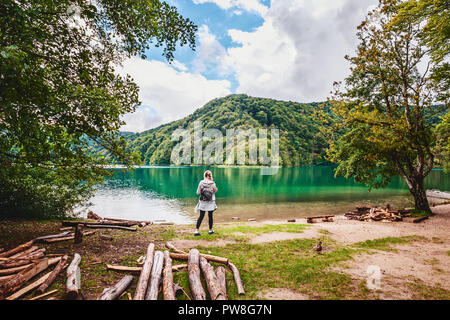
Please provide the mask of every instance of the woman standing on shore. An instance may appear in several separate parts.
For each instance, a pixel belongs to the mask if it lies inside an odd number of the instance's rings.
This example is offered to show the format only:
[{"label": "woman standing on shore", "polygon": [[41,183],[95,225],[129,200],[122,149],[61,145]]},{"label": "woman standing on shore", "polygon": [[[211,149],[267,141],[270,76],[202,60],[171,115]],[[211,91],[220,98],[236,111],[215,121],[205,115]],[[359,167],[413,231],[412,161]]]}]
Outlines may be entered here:
[{"label": "woman standing on shore", "polygon": [[200,211],[200,215],[197,221],[196,228],[194,235],[196,236],[200,236],[199,229],[206,212],[208,212],[209,226],[209,234],[213,234],[213,213],[217,207],[215,201],[215,194],[218,190],[212,176],[212,172],[208,170],[204,172],[204,179],[199,183],[198,188],[196,193],[200,196],[199,201],[194,211],[196,214],[199,209]]}]

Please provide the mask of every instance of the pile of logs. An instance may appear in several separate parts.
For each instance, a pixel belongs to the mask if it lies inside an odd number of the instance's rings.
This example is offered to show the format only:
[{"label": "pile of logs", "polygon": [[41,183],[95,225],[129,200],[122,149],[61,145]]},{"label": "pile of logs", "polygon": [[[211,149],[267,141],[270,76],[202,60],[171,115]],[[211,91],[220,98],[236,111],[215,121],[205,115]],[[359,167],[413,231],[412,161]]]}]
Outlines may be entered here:
[{"label": "pile of logs", "polygon": [[404,217],[410,217],[411,215],[409,210],[391,210],[389,206],[386,206],[386,208],[372,207],[368,207],[363,206],[355,208],[357,209],[344,215],[350,220],[367,221],[372,221],[370,220],[376,221],[387,222],[402,221]]},{"label": "pile of logs", "polygon": [[[52,238],[41,237],[30,241],[10,250],[0,253],[0,300],[15,300],[36,289],[40,295],[33,299],[36,299],[51,295],[57,291],[54,290],[44,293],[52,283],[56,277],[67,265],[68,256],[57,255],[59,256],[51,255],[45,256],[46,248],[40,248],[34,244],[39,241]],[[30,284],[24,286],[27,282],[53,265],[57,265],[54,269]]]},{"label": "pile of logs", "polygon": [[[115,266],[107,265],[108,270],[122,271],[139,273],[139,278],[133,300],[157,300],[160,286],[162,286],[163,300],[176,300],[177,291],[181,291],[187,296],[186,292],[177,284],[173,282],[173,272],[187,268],[192,299],[197,300],[206,300],[207,296],[202,284],[201,277],[202,273],[205,280],[210,300],[227,300],[225,274],[226,271],[224,267],[220,266],[215,269],[209,262],[214,262],[221,263],[229,267],[234,277],[239,294],[245,294],[244,288],[241,280],[239,272],[235,265],[226,258],[209,255],[200,253],[197,249],[191,249],[188,253],[175,248],[169,241],[165,246],[174,252],[164,251],[155,251],[155,245],[152,243],[149,244],[145,258],[141,267],[137,267]],[[113,287],[105,289],[98,299],[100,300],[115,299],[121,295],[130,284],[133,277],[128,275],[123,278]],[[188,264],[178,265],[172,265],[172,259],[187,260]]]}]

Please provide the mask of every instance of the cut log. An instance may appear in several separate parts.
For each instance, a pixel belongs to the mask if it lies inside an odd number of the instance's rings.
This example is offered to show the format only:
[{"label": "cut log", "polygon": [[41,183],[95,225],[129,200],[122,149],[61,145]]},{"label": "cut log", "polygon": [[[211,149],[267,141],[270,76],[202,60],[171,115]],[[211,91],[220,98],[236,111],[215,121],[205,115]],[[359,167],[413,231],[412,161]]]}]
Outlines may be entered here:
[{"label": "cut log", "polygon": [[130,275],[126,275],[115,285],[113,287],[109,288],[102,293],[98,300],[114,300],[121,296],[129,286],[133,280],[134,277]]},{"label": "cut log", "polygon": [[288,219],[287,222],[290,222],[295,223],[296,221],[296,219]]},{"label": "cut log", "polygon": [[90,228],[103,228],[118,229],[130,231],[138,231],[136,230],[138,229],[129,227],[114,225],[96,225],[86,224],[85,227]]},{"label": "cut log", "polygon": [[134,272],[139,273],[142,271],[142,267],[133,267],[114,265],[112,265],[106,264],[107,270],[122,272]]},{"label": "cut log", "polygon": [[429,218],[429,216],[425,216],[423,217],[417,218],[413,220],[413,223],[418,223],[425,220]]},{"label": "cut log", "polygon": [[36,275],[48,268],[49,264],[49,259],[46,259],[32,265],[30,268],[22,270],[22,271],[8,281],[1,284],[0,287],[0,299],[5,297],[16,291],[22,287],[25,283]]},{"label": "cut log", "polygon": [[83,225],[81,224],[79,224],[76,226],[74,238],[74,243],[77,244],[81,243],[82,242],[83,232]]},{"label": "cut log", "polygon": [[36,300],[46,297],[55,293],[59,290],[55,289],[53,290],[52,290],[46,293],[42,294],[39,295],[29,299],[30,300]]},{"label": "cut log", "polygon": [[50,276],[51,272],[50,272],[46,274],[39,279],[27,286],[18,291],[11,295],[6,298],[6,300],[15,300],[38,287]]},{"label": "cut log", "polygon": [[221,286],[220,286],[216,275],[213,268],[208,262],[205,258],[200,256],[200,266],[203,273],[211,300],[225,300],[225,293],[221,290]]},{"label": "cut log", "polygon": [[132,222],[136,224],[143,223],[147,224],[151,224],[154,222],[150,221],[144,221],[130,220],[126,219],[110,218],[105,218],[105,220],[112,221],[127,222],[131,223]]},{"label": "cut log", "polygon": [[70,231],[66,231],[58,234],[44,236],[38,237],[32,240],[35,243],[46,239],[59,238],[67,236],[71,233]]},{"label": "cut log", "polygon": [[224,267],[220,266],[216,268],[216,275],[218,283],[222,292],[224,293],[225,299],[227,299],[227,296],[226,291],[227,293],[226,286],[226,271]]},{"label": "cut log", "polygon": [[13,255],[5,259],[12,260],[20,258],[18,257],[23,257],[36,251],[40,249],[39,248],[38,246],[32,246],[32,247],[26,250]]},{"label": "cut log", "polygon": [[81,261],[81,256],[76,252],[72,261],[67,269],[67,273],[66,292],[67,298],[71,300],[78,300],[82,299],[81,288],[81,273],[79,265]]},{"label": "cut log", "polygon": [[206,294],[202,286],[200,275],[200,265],[199,267],[200,255],[198,249],[191,249],[189,253],[188,264],[188,274],[190,286],[194,301],[195,300],[206,300]]},{"label": "cut log", "polygon": [[242,295],[245,294],[244,286],[243,286],[239,271],[238,270],[234,264],[230,262],[228,262],[228,265],[233,273],[234,279],[236,283],[238,291],[238,294]]},{"label": "cut log", "polygon": [[29,265],[27,264],[39,262],[39,259],[44,257],[44,255],[41,251],[34,256],[30,258],[26,258],[22,260],[13,260],[13,262],[10,262],[2,264],[0,267],[4,269],[9,269],[19,267],[25,265]]},{"label": "cut log", "polygon": [[29,241],[29,242],[22,244],[13,249],[10,250],[2,253],[0,253],[0,257],[9,257],[17,253],[30,248],[33,244],[33,241]]},{"label": "cut log", "polygon": [[[170,253],[170,257],[176,259],[178,259],[187,260],[189,256],[186,252],[183,251],[178,249],[169,242],[167,242],[166,245],[167,248],[172,250],[176,252],[174,253]],[[205,258],[209,261],[217,262],[219,263],[228,264],[228,259],[226,258],[211,255],[205,254],[201,254],[199,255]]]},{"label": "cut log", "polygon": [[158,296],[159,287],[161,280],[163,266],[164,260],[164,256],[162,252],[160,251],[156,251],[154,255],[154,257],[152,269],[150,277],[150,280],[145,298],[145,300],[157,300]]},{"label": "cut log", "polygon": [[63,227],[58,230],[62,231],[72,231],[73,227]]},{"label": "cut log", "polygon": [[172,261],[170,257],[170,255],[168,251],[164,251],[164,261],[163,282],[163,296],[164,300],[176,300],[176,296],[175,296],[173,280],[172,265]]},{"label": "cut log", "polygon": [[0,276],[9,275],[14,274],[31,267],[33,264],[34,263],[29,263],[29,264],[14,268],[6,269],[0,269]]},{"label": "cut log", "polygon": [[[142,267],[132,267],[126,266],[112,265],[106,264],[107,270],[121,272],[128,272],[139,273],[142,271]],[[179,271],[182,269],[183,269],[187,268],[187,264],[181,264],[177,265],[173,265],[172,267],[172,271],[175,272]]]},{"label": "cut log", "polygon": [[123,226],[128,227],[139,224],[137,223],[139,222],[129,221],[112,221],[103,220],[99,221],[92,222],[86,221],[63,221],[62,224],[64,226],[68,226],[75,227],[78,225],[90,226],[95,225],[101,225],[108,226],[106,225],[119,226]]},{"label": "cut log", "polygon": [[8,281],[12,278],[16,276],[13,274],[12,275],[2,276],[0,276],[0,283],[3,282]]},{"label": "cut log", "polygon": [[144,300],[148,285],[151,271],[152,269],[153,263],[154,249],[155,247],[153,243],[150,243],[147,248],[146,259],[145,257],[144,263],[141,269],[141,274],[140,274],[134,297],[134,300]]},{"label": "cut log", "polygon": [[[76,237],[73,234],[72,235],[64,237],[58,238],[44,239],[43,241],[47,243],[61,242],[62,241],[72,240]],[[95,230],[91,231],[83,232],[83,236],[89,236],[96,233],[96,231]]]},{"label": "cut log", "polygon": [[53,282],[56,278],[59,273],[67,266],[68,256],[66,255],[61,258],[61,259],[51,273],[49,277],[37,290],[37,292],[41,294],[45,292],[47,289]]}]

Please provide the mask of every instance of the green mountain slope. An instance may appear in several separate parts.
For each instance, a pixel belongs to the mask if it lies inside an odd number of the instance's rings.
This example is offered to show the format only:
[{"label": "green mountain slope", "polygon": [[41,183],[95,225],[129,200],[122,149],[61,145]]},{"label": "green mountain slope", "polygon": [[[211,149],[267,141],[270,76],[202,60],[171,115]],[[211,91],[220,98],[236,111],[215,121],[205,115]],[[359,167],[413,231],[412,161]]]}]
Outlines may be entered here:
[{"label": "green mountain slope", "polygon": [[313,116],[314,110],[318,103],[307,104],[252,97],[245,95],[231,95],[226,97],[213,100],[183,119],[162,125],[156,128],[137,134],[126,136],[130,150],[140,153],[144,164],[170,164],[171,151],[177,142],[171,141],[171,134],[178,128],[186,128],[193,132],[193,121],[202,120],[203,130],[214,128],[221,130],[225,138],[227,129],[269,128],[277,128],[280,132],[280,164],[284,166],[313,165],[322,163],[326,145],[319,132],[319,123]]}]

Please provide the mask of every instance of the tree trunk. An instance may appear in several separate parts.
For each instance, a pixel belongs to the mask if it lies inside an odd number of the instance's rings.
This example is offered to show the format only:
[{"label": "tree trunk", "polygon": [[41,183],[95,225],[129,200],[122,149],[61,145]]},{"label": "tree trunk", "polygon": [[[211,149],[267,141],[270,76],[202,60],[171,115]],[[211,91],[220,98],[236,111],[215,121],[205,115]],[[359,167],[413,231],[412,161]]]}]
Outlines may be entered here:
[{"label": "tree trunk", "polygon": [[162,252],[160,251],[156,251],[154,257],[154,259],[151,273],[150,282],[148,286],[147,293],[145,299],[146,300],[157,300],[158,297],[159,287],[161,279],[163,265],[164,261],[164,257]]},{"label": "tree trunk", "polygon": [[79,265],[81,261],[81,256],[76,252],[73,259],[71,263],[67,269],[67,275],[66,290],[67,298],[73,300],[79,300],[83,298],[80,291],[81,287],[81,273]]},{"label": "tree trunk", "polygon": [[203,272],[204,277],[206,281],[207,286],[211,301],[212,300],[226,300],[225,295],[225,293],[221,290],[221,286],[219,283],[216,275],[213,268],[207,261],[204,257],[200,257],[200,265]]},{"label": "tree trunk", "polygon": [[417,177],[413,178],[410,178],[411,183],[409,183],[410,193],[413,195],[415,204],[415,209],[417,210],[424,211],[428,213],[431,213],[431,211],[426,194],[424,186],[424,177]]},{"label": "tree trunk", "polygon": [[74,242],[76,244],[78,244],[82,242],[83,232],[83,225],[79,224],[76,227],[75,231]]},{"label": "tree trunk", "polygon": [[115,285],[113,287],[105,289],[98,299],[99,300],[114,300],[116,299],[126,290],[133,280],[133,276],[129,275],[126,275]]},{"label": "tree trunk", "polygon": [[155,247],[153,243],[150,243],[148,246],[146,256],[140,275],[136,289],[134,297],[134,300],[144,300],[149,281],[150,275],[152,269],[153,261],[154,249]]},{"label": "tree trunk", "polygon": [[202,286],[200,275],[199,259],[200,257],[199,251],[196,249],[191,249],[189,253],[188,264],[188,274],[191,292],[194,300],[206,300],[206,294]]},{"label": "tree trunk", "polygon": [[163,283],[163,294],[164,300],[176,300],[174,289],[173,279],[172,266],[172,261],[171,259],[168,251],[164,251],[164,262]]}]

